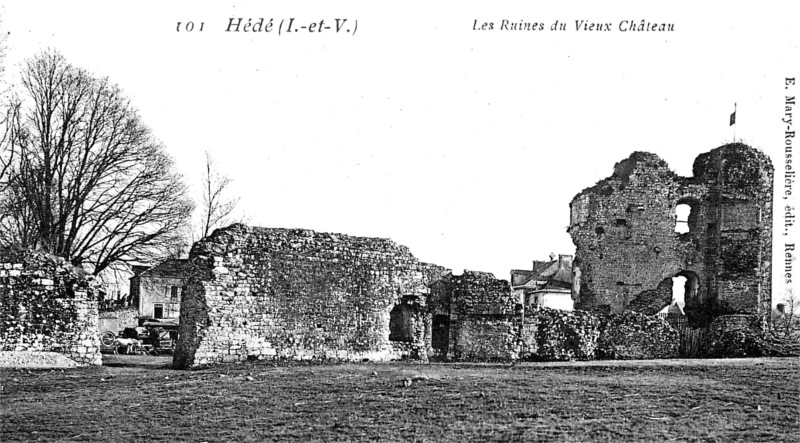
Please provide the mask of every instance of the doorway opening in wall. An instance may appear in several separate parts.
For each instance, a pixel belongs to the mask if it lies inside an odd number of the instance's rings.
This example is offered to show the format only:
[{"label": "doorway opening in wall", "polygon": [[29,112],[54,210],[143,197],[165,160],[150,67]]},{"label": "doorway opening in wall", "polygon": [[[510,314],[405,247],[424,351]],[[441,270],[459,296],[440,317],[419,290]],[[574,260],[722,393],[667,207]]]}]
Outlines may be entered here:
[{"label": "doorway opening in wall", "polygon": [[407,305],[403,304],[399,304],[390,311],[390,318],[389,327],[390,331],[389,338],[390,341],[405,342],[413,342],[413,313],[411,308]]},{"label": "doorway opening in wall", "polygon": [[672,298],[670,304],[666,306],[659,312],[659,316],[665,319],[677,329],[681,329],[686,327],[688,323],[688,318],[683,310],[688,300],[691,303],[696,303],[699,285],[697,275],[690,271],[681,271],[671,278],[672,282]]},{"label": "doorway opening in wall", "polygon": [[690,271],[681,271],[672,278],[673,284],[672,289],[674,301],[678,301],[682,305],[684,305],[688,299],[696,299],[698,295],[699,284],[699,280],[696,274]]},{"label": "doorway opening in wall", "polygon": [[153,317],[159,319],[164,318],[164,308],[163,304],[158,303],[154,305],[153,313]]},{"label": "doorway opening in wall", "polygon": [[446,356],[449,345],[449,339],[450,319],[448,315],[435,315],[432,320],[432,330],[431,345],[433,349],[439,352],[442,356]]},{"label": "doorway opening in wall", "polygon": [[684,276],[679,275],[679,276],[672,277],[672,303],[677,303],[680,305],[684,305],[687,278]]}]

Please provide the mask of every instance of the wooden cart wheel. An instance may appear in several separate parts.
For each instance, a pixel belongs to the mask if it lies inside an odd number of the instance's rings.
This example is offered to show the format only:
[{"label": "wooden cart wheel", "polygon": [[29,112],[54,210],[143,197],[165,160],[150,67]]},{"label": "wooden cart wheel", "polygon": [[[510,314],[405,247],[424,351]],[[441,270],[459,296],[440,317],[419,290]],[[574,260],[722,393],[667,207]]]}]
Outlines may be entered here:
[{"label": "wooden cart wheel", "polygon": [[107,331],[101,335],[101,343],[105,346],[114,346],[116,343],[116,338],[114,333],[110,331]]}]

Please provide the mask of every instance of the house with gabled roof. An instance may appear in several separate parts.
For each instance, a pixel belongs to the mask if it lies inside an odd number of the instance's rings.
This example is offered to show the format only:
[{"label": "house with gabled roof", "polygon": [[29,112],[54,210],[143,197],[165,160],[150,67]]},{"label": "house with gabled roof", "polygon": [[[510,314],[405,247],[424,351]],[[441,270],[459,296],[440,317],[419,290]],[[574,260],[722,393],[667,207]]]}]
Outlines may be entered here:
[{"label": "house with gabled roof", "polygon": [[523,306],[537,306],[565,310],[573,310],[573,303],[571,292],[573,277],[572,264],[573,256],[560,254],[557,258],[553,253],[548,261],[533,261],[532,270],[511,270],[511,284],[513,293]]},{"label": "house with gabled roof", "polygon": [[134,276],[130,278],[130,292],[133,300],[138,300],[139,319],[178,319],[180,311],[180,304],[185,278],[190,267],[188,259],[168,259],[152,267],[140,266],[133,266]]}]

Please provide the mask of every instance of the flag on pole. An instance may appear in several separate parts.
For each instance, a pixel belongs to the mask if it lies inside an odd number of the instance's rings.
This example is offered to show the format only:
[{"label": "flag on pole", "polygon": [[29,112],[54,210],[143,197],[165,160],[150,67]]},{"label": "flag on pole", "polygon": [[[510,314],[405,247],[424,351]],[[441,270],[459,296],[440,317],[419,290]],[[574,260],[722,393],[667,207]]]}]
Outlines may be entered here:
[{"label": "flag on pole", "polygon": [[736,122],[736,106],[735,104],[735,109],[733,113],[730,116],[730,121],[729,126],[733,126]]}]

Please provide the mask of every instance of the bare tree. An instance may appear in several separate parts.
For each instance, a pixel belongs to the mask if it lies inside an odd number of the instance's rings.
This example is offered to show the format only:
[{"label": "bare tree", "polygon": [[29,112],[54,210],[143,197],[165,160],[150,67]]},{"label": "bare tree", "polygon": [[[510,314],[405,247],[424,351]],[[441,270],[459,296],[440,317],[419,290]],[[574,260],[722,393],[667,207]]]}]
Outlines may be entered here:
[{"label": "bare tree", "polygon": [[772,332],[778,337],[800,341],[800,298],[793,294],[789,294],[782,302],[778,304],[776,308],[772,313]]},{"label": "bare tree", "polygon": [[5,15],[4,6],[0,6],[0,84],[2,87],[1,91],[5,91],[4,77],[5,69],[5,59],[7,47],[7,38],[9,34],[4,25],[3,26]]},{"label": "bare tree", "polygon": [[0,193],[6,188],[7,184],[5,179],[7,176],[6,172],[10,169],[10,165],[14,162],[14,151],[11,147],[10,141],[12,132],[11,128],[13,123],[16,119],[16,115],[19,107],[13,104],[8,107],[0,118]]},{"label": "bare tree", "polygon": [[[9,148],[8,142],[10,134],[10,122],[13,121],[13,116],[16,111],[16,108],[9,106],[7,110],[0,117],[0,192],[4,187],[4,178],[9,164],[13,161],[12,152]],[[7,33],[3,25],[4,11],[0,10],[0,97],[4,95],[7,89],[5,81],[5,59],[7,46],[6,45]]]},{"label": "bare tree", "polygon": [[134,262],[145,262],[162,257],[171,246],[180,240],[180,232],[189,219],[193,208],[181,176],[174,171],[173,161],[143,123],[128,99],[106,78],[95,78],[84,70],[71,66],[59,52],[46,51],[27,61],[21,71],[21,90],[16,91],[8,108],[11,116],[4,152],[6,169],[5,185],[0,191],[0,242],[41,249],[66,258],[96,275],[108,268]]},{"label": "bare tree", "polygon": [[206,151],[206,158],[205,169],[203,178],[202,203],[198,232],[199,238],[203,238],[207,236],[215,229],[231,223],[230,218],[239,202],[239,198],[229,198],[227,195],[229,186],[231,182],[230,178],[220,173],[217,169],[213,158]]}]

